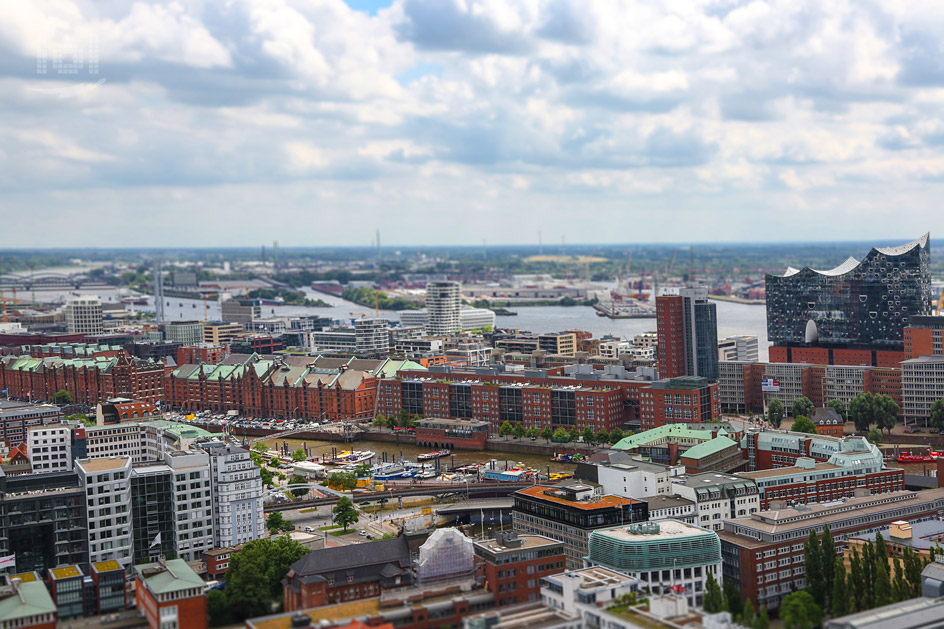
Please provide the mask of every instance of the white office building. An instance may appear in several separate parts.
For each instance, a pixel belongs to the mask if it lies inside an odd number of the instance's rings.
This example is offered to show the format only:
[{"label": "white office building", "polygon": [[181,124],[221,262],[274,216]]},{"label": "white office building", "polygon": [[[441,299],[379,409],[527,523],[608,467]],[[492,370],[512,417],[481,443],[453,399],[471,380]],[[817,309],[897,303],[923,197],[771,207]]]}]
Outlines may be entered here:
[{"label": "white office building", "polygon": [[53,424],[30,426],[27,439],[28,456],[34,473],[69,471],[73,468],[72,453],[72,435],[75,424],[64,423],[62,424]]},{"label": "white office building", "polygon": [[388,354],[390,347],[389,320],[382,318],[366,318],[354,320],[355,348],[357,354]]},{"label": "white office building", "polygon": [[759,351],[758,338],[754,336],[739,335],[725,338],[718,341],[718,355],[719,361],[739,361],[758,362],[759,358]]},{"label": "white office building", "polygon": [[546,607],[576,614],[582,618],[584,627],[602,627],[600,616],[601,610],[611,606],[615,600],[627,594],[638,591],[638,580],[625,574],[600,566],[593,566],[577,570],[567,570],[561,573],[541,578],[541,600]]},{"label": "white office building", "polygon": [[670,466],[634,459],[621,458],[618,462],[596,465],[597,481],[602,487],[602,493],[642,499],[647,496],[668,495],[672,493],[672,479],[684,473],[684,466]]},{"label": "white office building", "polygon": [[235,546],[262,537],[264,533],[263,488],[259,470],[252,462],[248,450],[218,442],[199,444],[209,454],[211,478],[212,511],[215,547],[219,548]]},{"label": "white office building", "polygon": [[127,569],[133,562],[133,544],[131,518],[131,490],[130,477],[133,463],[129,457],[110,457],[95,459],[83,459],[75,462],[75,469],[86,492],[87,502],[89,563],[94,563],[114,560]]},{"label": "white office building", "polygon": [[98,297],[87,296],[71,299],[66,303],[65,317],[68,333],[91,334],[100,334],[104,333],[102,304]]},{"label": "white office building", "polygon": [[203,343],[204,333],[204,324],[199,321],[183,321],[181,322],[166,323],[164,326],[164,340],[181,343],[182,346],[188,347]]},{"label": "white office building", "polygon": [[203,559],[203,553],[214,548],[214,533],[213,529],[211,473],[208,454],[200,449],[182,450],[165,452],[164,461],[174,474],[174,511],[176,550],[178,557],[188,561]]},{"label": "white office building", "polygon": [[461,329],[460,312],[460,286],[457,282],[445,281],[427,283],[426,292],[426,306],[429,317],[427,325],[428,332],[432,335],[446,335]]},{"label": "white office building", "polygon": [[672,493],[695,503],[696,517],[695,524],[709,530],[717,531],[722,530],[724,520],[747,517],[760,510],[760,496],[755,480],[733,475],[713,472],[706,472],[697,474],[688,474],[672,479]]},{"label": "white office building", "polygon": [[[496,316],[493,310],[481,308],[460,308],[459,313],[459,325],[453,330],[476,330],[487,327],[494,328],[496,323]],[[424,328],[430,335],[442,336],[448,334],[444,332],[435,333],[430,330],[430,315],[428,310],[408,310],[399,312],[400,323],[404,326],[414,326]]]}]

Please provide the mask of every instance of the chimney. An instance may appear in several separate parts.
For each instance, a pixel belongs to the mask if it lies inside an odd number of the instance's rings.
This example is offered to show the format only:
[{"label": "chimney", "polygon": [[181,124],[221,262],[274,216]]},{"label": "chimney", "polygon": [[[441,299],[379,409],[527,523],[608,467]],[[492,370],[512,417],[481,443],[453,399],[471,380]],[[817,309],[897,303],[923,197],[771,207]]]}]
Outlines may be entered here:
[{"label": "chimney", "polygon": [[912,539],[912,528],[909,522],[905,521],[896,521],[891,523],[889,533],[890,538],[897,539]]}]

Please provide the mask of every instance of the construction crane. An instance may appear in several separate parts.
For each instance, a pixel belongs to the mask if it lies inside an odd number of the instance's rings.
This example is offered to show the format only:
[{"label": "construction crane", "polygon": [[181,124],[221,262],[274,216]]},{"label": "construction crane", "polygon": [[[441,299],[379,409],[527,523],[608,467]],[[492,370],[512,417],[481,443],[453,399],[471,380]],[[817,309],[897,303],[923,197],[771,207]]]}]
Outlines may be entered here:
[{"label": "construction crane", "polygon": [[626,261],[623,270],[623,276],[626,282],[626,295],[631,297],[632,293],[632,283],[630,274],[631,270],[632,253],[632,249],[629,249]]},{"label": "construction crane", "polygon": [[[7,316],[6,309],[3,292],[2,272],[0,272],[0,314],[2,314],[2,322],[5,323],[7,322]],[[2,258],[0,258],[0,263],[2,263]],[[0,268],[2,268],[2,264],[0,264]]]}]

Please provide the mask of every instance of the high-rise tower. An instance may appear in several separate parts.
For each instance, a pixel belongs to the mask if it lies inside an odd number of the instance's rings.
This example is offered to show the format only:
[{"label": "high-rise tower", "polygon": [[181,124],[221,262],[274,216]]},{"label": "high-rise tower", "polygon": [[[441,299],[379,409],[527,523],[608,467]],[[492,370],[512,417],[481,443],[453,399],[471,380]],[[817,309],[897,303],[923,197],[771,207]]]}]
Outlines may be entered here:
[{"label": "high-rise tower", "polygon": [[427,332],[432,335],[446,335],[452,333],[461,328],[459,312],[460,310],[459,283],[450,281],[439,281],[426,284],[426,305],[429,316],[427,326]]},{"label": "high-rise tower", "polygon": [[705,377],[711,380],[718,380],[717,324],[716,305],[708,301],[707,288],[682,288],[678,294],[656,297],[659,373],[662,379],[688,375]]}]

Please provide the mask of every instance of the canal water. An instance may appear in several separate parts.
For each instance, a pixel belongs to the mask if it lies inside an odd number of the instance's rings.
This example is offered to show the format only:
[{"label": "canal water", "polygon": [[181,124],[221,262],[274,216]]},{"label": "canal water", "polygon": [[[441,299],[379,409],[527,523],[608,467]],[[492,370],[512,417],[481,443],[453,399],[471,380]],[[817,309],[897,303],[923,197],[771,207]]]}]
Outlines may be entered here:
[{"label": "canal water", "polygon": [[[271,449],[282,449],[286,444],[289,452],[302,448],[308,449],[309,457],[330,457],[333,451],[352,450],[370,450],[375,452],[374,464],[384,461],[399,462],[402,456],[405,461],[416,462],[416,455],[433,451],[428,447],[418,446],[414,444],[401,444],[368,440],[349,443],[345,443],[287,438],[283,439],[262,441]],[[574,472],[576,465],[549,461],[549,455],[484,451],[455,450],[450,456],[438,460],[438,465],[444,469],[478,463],[490,463],[493,459],[497,460],[495,469],[503,469],[521,464],[527,468],[533,468],[543,473]],[[426,463],[435,466],[436,461]]]}]

